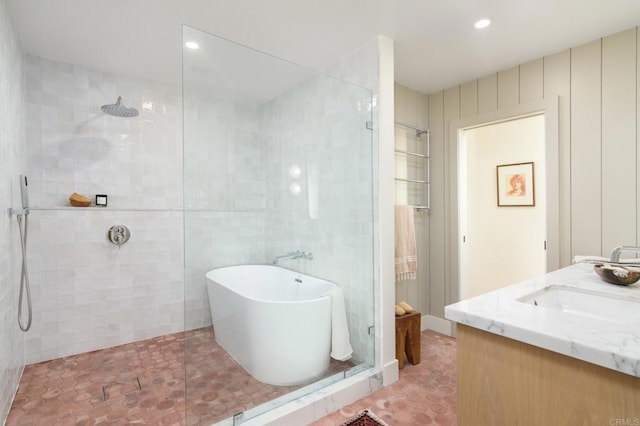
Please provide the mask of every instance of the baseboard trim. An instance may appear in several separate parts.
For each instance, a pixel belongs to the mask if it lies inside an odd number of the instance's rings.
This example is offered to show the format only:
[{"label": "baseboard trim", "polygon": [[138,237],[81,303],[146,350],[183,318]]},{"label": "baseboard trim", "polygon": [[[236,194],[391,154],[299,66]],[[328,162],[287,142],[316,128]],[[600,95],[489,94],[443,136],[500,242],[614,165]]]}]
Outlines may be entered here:
[{"label": "baseboard trim", "polygon": [[445,335],[449,336],[453,336],[452,329],[453,329],[452,324],[450,321],[430,315],[423,315],[421,319],[421,330],[432,330]]}]

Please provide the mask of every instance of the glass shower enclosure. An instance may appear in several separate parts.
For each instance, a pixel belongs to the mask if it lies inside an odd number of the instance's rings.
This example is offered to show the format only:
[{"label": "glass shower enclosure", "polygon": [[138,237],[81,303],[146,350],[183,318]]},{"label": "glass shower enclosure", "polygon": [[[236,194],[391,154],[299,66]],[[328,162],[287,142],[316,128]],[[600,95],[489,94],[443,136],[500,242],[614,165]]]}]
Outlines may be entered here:
[{"label": "glass shower enclosure", "polygon": [[[374,336],[369,331],[374,322],[374,267],[372,95],[369,90],[186,26],[183,30],[183,90],[185,317],[186,424],[232,424],[241,422],[370,367],[374,364]],[[276,267],[328,281],[342,289],[350,342],[353,349],[352,358],[343,361],[331,360],[328,369],[309,382],[283,386],[264,383],[252,377],[238,361],[216,342],[206,278],[207,271],[234,265],[272,265],[275,257],[297,251],[304,252],[307,256],[290,256],[281,259]],[[261,274],[247,273],[242,279],[256,286],[263,285]],[[286,362],[296,362],[296,351],[281,351]],[[305,323],[313,320],[304,314],[298,321]],[[253,327],[249,320],[243,327]]]}]

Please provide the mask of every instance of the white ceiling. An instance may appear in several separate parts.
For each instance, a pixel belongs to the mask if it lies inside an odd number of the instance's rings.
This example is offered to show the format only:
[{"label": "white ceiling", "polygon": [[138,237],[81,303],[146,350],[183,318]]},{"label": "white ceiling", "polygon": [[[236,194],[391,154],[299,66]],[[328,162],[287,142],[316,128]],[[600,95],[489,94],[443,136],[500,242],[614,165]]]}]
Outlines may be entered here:
[{"label": "white ceiling", "polygon": [[[395,73],[397,82],[425,93],[430,93],[609,35],[640,24],[640,0],[268,0],[0,0],[7,2],[14,25],[25,51],[36,55],[106,71],[147,78],[179,85],[181,77],[182,23],[311,68],[324,69],[352,50],[382,33],[395,40]],[[474,21],[482,17],[491,17],[494,24],[481,32],[473,28]]]}]

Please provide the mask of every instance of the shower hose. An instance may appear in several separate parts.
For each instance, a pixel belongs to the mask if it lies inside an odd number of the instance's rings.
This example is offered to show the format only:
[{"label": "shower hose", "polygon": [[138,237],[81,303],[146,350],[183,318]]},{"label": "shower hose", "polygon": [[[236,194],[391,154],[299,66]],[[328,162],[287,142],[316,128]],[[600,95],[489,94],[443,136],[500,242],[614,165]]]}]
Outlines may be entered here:
[{"label": "shower hose", "polygon": [[[32,321],[32,307],[30,290],[27,267],[26,255],[28,220],[27,215],[18,214],[17,216],[18,226],[20,234],[22,257],[22,265],[19,296],[18,317],[18,323],[20,328],[24,333],[30,329]],[[26,293],[28,313],[27,321],[26,325],[23,324],[22,311],[25,293]]]}]

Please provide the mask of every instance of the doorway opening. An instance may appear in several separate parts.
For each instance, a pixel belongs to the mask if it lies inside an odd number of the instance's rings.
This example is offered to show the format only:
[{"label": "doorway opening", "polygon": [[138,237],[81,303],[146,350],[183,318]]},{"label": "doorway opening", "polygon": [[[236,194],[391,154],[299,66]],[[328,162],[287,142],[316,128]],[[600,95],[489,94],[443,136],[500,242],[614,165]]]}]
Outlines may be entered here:
[{"label": "doorway opening", "polygon": [[462,238],[459,252],[460,266],[460,293],[462,300],[546,273],[546,219],[544,114],[536,115],[465,129],[461,133],[459,140],[459,227]]},{"label": "doorway opening", "polygon": [[[555,270],[559,266],[558,200],[557,99],[539,102],[454,121],[450,127],[452,146],[450,160],[452,185],[451,204],[452,217],[451,232],[452,237],[451,288],[452,302],[475,296]],[[518,179],[524,182],[524,191],[514,194],[511,187]]]}]

